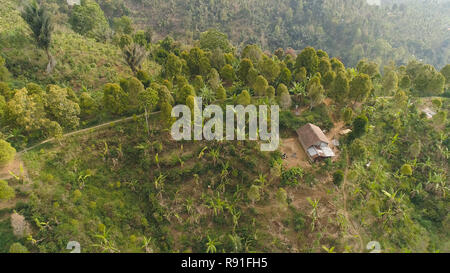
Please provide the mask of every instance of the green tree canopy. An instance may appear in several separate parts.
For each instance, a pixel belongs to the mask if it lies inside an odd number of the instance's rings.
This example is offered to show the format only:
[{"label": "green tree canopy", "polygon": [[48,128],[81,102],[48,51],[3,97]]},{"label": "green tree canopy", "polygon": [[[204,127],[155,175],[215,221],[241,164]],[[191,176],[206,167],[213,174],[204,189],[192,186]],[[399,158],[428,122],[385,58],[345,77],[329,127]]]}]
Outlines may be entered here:
[{"label": "green tree canopy", "polygon": [[220,72],[221,77],[226,81],[226,82],[231,83],[233,82],[235,77],[235,73],[233,67],[229,64],[225,64],[227,65],[223,66]]},{"label": "green tree canopy", "polygon": [[192,85],[186,84],[177,92],[177,103],[183,104],[185,103],[188,96],[196,96],[196,93],[194,88]]},{"label": "green tree canopy", "polygon": [[259,76],[258,76],[255,82],[254,86],[255,94],[258,96],[264,96],[268,87],[268,83],[266,79],[261,75]]},{"label": "green tree canopy", "polygon": [[80,5],[75,5],[72,11],[70,16],[69,21],[74,31],[80,34],[85,35],[92,38],[98,38],[103,32],[109,28],[108,23],[101,8],[95,1],[89,0],[82,0]]},{"label": "green tree canopy", "polygon": [[263,53],[259,46],[255,45],[247,45],[243,50],[241,55],[241,59],[250,59],[253,64],[257,64],[261,61],[263,54]]},{"label": "green tree canopy", "polygon": [[250,104],[251,102],[251,97],[248,91],[247,90],[243,90],[237,97],[237,104],[240,105],[246,106]]},{"label": "green tree canopy", "polygon": [[9,143],[4,140],[0,139],[0,167],[5,165],[12,161],[14,159],[16,152],[16,151]]},{"label": "green tree canopy", "polygon": [[348,79],[346,75],[343,71],[339,71],[334,81],[334,84],[332,89],[329,93],[331,98],[337,102],[340,103],[344,102],[344,100],[348,97],[349,93],[350,87]]},{"label": "green tree canopy", "polygon": [[278,64],[271,58],[270,58],[265,55],[263,55],[263,59],[259,62],[258,67],[262,75],[266,78],[269,83],[273,83],[280,73],[280,68]]},{"label": "green tree canopy", "polygon": [[350,83],[350,90],[349,97],[355,101],[364,101],[365,99],[368,95],[372,88],[372,82],[370,78],[367,74],[359,74],[352,79]]},{"label": "green tree canopy", "polygon": [[174,78],[176,76],[181,74],[183,65],[182,61],[179,57],[172,53],[170,53],[167,58],[167,61],[165,65],[165,70],[166,76],[170,78]]},{"label": "green tree canopy", "polygon": [[29,253],[28,249],[24,246],[21,244],[16,242],[11,245],[9,249],[9,253]]},{"label": "green tree canopy", "polygon": [[298,69],[304,66],[307,72],[309,76],[317,72],[319,61],[319,59],[316,52],[314,48],[310,47],[306,47],[306,48],[302,50],[300,54],[297,56],[296,63],[296,68]]},{"label": "green tree canopy", "polygon": [[200,34],[200,48],[207,50],[213,51],[213,50],[218,48],[222,50],[223,52],[228,53],[232,51],[232,46],[228,40],[228,39],[227,35],[223,33],[216,29],[209,29],[209,30]]},{"label": "green tree canopy", "polygon": [[33,36],[36,42],[38,47],[46,51],[48,58],[47,73],[51,73],[53,69],[56,64],[56,62],[50,52],[50,48],[52,39],[52,35],[54,28],[51,17],[49,13],[43,5],[38,5],[36,1],[32,1],[29,5],[25,6],[23,11],[21,15],[24,20],[28,25],[32,31]]},{"label": "green tree canopy", "polygon": [[398,88],[398,77],[397,72],[396,72],[392,70],[385,75],[384,74],[382,86],[384,90],[384,94],[388,95],[397,90]]},{"label": "green tree canopy", "polygon": [[353,126],[352,137],[355,138],[359,138],[365,134],[367,133],[368,129],[369,122],[367,117],[366,116],[362,114],[355,118],[355,119],[353,122]]},{"label": "green tree canopy", "polygon": [[11,199],[15,198],[15,192],[13,188],[9,186],[7,182],[3,180],[0,180],[0,201],[7,201]]},{"label": "green tree canopy", "polygon": [[104,86],[103,91],[103,107],[109,112],[116,115],[119,115],[123,113],[127,110],[128,95],[123,90],[120,85],[111,83],[109,83]]},{"label": "green tree canopy", "polygon": [[241,81],[245,83],[247,83],[247,79],[248,75],[250,69],[253,68],[253,63],[250,59],[246,58],[243,58],[240,63],[238,70],[238,76]]},{"label": "green tree canopy", "polygon": [[79,117],[81,110],[78,104],[70,99],[69,98],[68,89],[64,88],[54,85],[49,85],[47,88],[47,100],[46,109],[51,119],[56,121],[63,127],[73,129],[79,126]]}]

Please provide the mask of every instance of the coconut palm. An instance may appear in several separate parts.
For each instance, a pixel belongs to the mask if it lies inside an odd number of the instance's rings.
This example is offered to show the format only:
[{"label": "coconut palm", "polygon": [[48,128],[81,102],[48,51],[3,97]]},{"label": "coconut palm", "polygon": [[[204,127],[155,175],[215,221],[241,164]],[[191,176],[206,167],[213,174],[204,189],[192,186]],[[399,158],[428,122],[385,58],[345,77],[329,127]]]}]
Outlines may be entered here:
[{"label": "coconut palm", "polygon": [[24,20],[29,26],[32,31],[32,34],[36,42],[38,47],[46,51],[48,58],[48,63],[46,71],[49,75],[52,72],[56,64],[55,58],[51,55],[50,50],[53,29],[54,29],[50,15],[44,7],[40,5],[35,1],[34,1],[29,4],[25,6],[23,12],[22,10],[21,16]]},{"label": "coconut palm", "polygon": [[127,46],[123,49],[123,53],[125,58],[125,60],[133,72],[134,73],[136,73],[139,68],[140,68],[142,63],[146,57],[147,55],[145,48],[137,44],[134,44]]}]

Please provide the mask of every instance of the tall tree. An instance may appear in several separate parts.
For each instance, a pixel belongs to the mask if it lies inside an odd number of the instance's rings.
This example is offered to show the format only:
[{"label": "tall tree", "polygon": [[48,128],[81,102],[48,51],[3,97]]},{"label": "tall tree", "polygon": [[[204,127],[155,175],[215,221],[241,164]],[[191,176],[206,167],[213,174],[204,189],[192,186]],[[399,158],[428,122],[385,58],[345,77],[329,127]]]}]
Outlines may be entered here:
[{"label": "tall tree", "polygon": [[124,47],[123,52],[125,59],[125,60],[133,72],[134,73],[136,73],[141,66],[147,55],[146,49],[137,44],[131,44],[131,45]]},{"label": "tall tree", "polygon": [[157,104],[159,100],[158,93],[157,91],[151,88],[147,88],[146,90],[143,90],[139,92],[138,97],[139,101],[139,105],[142,110],[142,108],[144,109],[146,124],[147,134],[150,135],[149,123],[148,116],[149,111],[151,111]]},{"label": "tall tree", "polygon": [[103,105],[105,109],[109,112],[113,114],[119,115],[125,112],[127,108],[127,102],[128,98],[127,93],[124,92],[120,86],[121,85],[109,83],[104,86],[103,91]]},{"label": "tall tree", "polygon": [[25,6],[23,11],[21,14],[22,17],[29,26],[32,31],[33,36],[36,42],[38,47],[46,51],[48,59],[48,63],[46,71],[49,75],[53,70],[56,64],[56,60],[55,59],[50,52],[51,43],[52,39],[52,34],[54,29],[50,15],[46,9],[42,5],[38,5],[36,1],[34,1],[29,4]]},{"label": "tall tree", "polygon": [[309,76],[317,72],[319,61],[319,59],[316,52],[314,48],[310,47],[306,47],[308,48],[303,49],[299,55],[297,57],[296,62],[296,66],[298,70],[300,68],[304,66]]},{"label": "tall tree", "polygon": [[383,90],[385,95],[391,95],[391,93],[396,91],[398,88],[398,76],[396,71],[391,70],[383,77],[383,81],[382,85],[384,90]]},{"label": "tall tree", "polygon": [[341,103],[348,97],[349,91],[349,82],[346,75],[343,71],[339,71],[334,81],[333,87],[331,91],[330,92],[330,97],[336,101],[336,102]]},{"label": "tall tree", "polygon": [[350,83],[350,98],[354,100],[354,102],[363,101],[365,100],[372,88],[372,83],[370,77],[366,74],[359,74],[352,79]]},{"label": "tall tree", "polygon": [[1,167],[7,164],[13,160],[15,156],[16,152],[16,151],[9,143],[2,139],[0,139],[0,167]]},{"label": "tall tree", "polygon": [[267,86],[268,88],[268,83],[266,79],[261,75],[259,76],[258,76],[255,82],[254,87],[255,92],[257,96],[264,96],[266,92]]},{"label": "tall tree", "polygon": [[51,118],[51,119],[57,121],[62,127],[73,129],[79,126],[79,120],[80,108],[78,104],[70,99],[69,98],[68,89],[64,88],[54,85],[49,85],[47,88],[47,97],[46,110]]}]

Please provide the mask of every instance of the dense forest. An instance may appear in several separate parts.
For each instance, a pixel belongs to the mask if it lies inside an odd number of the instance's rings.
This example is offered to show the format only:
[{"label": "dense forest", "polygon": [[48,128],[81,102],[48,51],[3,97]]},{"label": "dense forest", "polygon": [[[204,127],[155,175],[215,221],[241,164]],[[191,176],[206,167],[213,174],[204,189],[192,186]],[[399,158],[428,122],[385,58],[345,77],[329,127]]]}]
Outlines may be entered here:
[{"label": "dense forest", "polygon": [[[368,252],[367,243],[379,241],[383,252],[450,252],[449,182],[448,177],[450,123],[448,119],[450,90],[449,33],[447,26],[450,13],[449,1],[415,1],[378,7],[359,1],[252,1],[160,1],[82,0],[80,5],[69,6],[66,1],[24,1],[0,0],[0,252],[68,252],[67,243],[79,241],[82,252]],[[193,110],[195,96],[201,96],[205,105],[280,105],[281,148],[273,152],[262,152],[256,141],[174,141],[170,134],[173,107],[181,103]],[[297,140],[296,130],[309,122],[319,126],[335,144],[336,157],[314,162],[307,160]]]},{"label": "dense forest", "polygon": [[338,57],[346,64],[355,66],[359,60],[365,57],[384,64],[392,60],[399,64],[405,64],[414,58],[441,68],[449,62],[450,38],[450,1],[425,1],[419,0],[399,1],[381,6],[370,6],[363,0],[341,0],[337,1],[311,0],[245,0],[237,1],[215,0],[166,1],[156,0],[134,0],[130,1],[116,0],[109,1],[99,0],[100,5],[106,9],[108,18],[126,15],[134,18],[136,23],[143,27],[150,26],[159,37],[170,34],[178,39],[183,39],[190,42],[199,38],[200,33],[214,27],[227,34],[236,46],[242,47],[246,44],[258,44],[264,49],[272,51],[278,48],[292,48],[296,50],[309,46],[325,50],[332,56]]}]

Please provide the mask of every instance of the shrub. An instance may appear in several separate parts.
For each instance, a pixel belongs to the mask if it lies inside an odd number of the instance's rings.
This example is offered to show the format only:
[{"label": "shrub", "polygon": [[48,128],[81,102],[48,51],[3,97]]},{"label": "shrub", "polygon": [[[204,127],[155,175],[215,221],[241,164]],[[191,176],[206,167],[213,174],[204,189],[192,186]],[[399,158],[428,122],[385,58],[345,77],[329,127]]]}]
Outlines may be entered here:
[{"label": "shrub", "polygon": [[29,253],[28,249],[26,247],[19,243],[14,243],[10,246],[9,253]]},{"label": "shrub", "polygon": [[0,200],[4,200],[6,201],[14,198],[15,196],[15,192],[13,188],[9,186],[7,182],[3,180],[0,180]]},{"label": "shrub", "polygon": [[305,229],[306,225],[305,215],[303,213],[299,212],[295,212],[293,217],[292,224],[293,222],[294,230],[297,232],[299,232]]},{"label": "shrub", "polygon": [[16,152],[16,151],[9,143],[5,141],[0,139],[0,166],[3,166],[7,164],[11,161],[12,161],[15,156]]},{"label": "shrub", "polygon": [[339,187],[342,183],[344,179],[344,172],[341,170],[336,171],[333,175],[333,183],[337,186]]},{"label": "shrub", "polygon": [[303,177],[304,173],[303,169],[302,169],[298,167],[293,167],[295,168],[292,168],[287,171],[284,171],[283,170],[281,179],[282,178],[281,182],[282,186],[295,186],[299,184],[299,179]]},{"label": "shrub", "polygon": [[408,164],[404,164],[401,168],[400,170],[401,174],[407,176],[411,176],[413,173],[412,166]]}]

